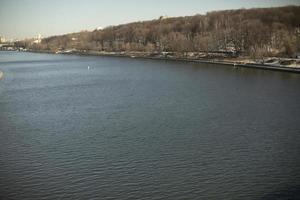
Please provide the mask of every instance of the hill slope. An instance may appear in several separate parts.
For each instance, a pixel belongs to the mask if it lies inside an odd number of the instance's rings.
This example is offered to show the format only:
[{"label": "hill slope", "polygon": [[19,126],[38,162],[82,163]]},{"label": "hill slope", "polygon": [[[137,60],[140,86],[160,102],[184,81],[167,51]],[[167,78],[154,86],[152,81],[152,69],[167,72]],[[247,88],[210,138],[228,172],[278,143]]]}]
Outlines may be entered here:
[{"label": "hill slope", "polygon": [[230,10],[209,12],[205,15],[200,15],[153,20],[151,21],[138,22],[115,26],[108,27],[102,30],[98,30],[82,32],[50,37],[42,40],[40,44],[35,44],[25,41],[16,43],[16,45],[35,50],[45,50],[54,52],[59,50],[74,49],[77,51],[85,51],[128,52],[132,51],[139,52],[175,52],[179,53],[192,52],[212,52],[216,51],[229,52],[234,52],[238,55],[241,54],[254,57],[263,56],[293,56],[300,51],[300,6],[289,6],[285,7]]}]

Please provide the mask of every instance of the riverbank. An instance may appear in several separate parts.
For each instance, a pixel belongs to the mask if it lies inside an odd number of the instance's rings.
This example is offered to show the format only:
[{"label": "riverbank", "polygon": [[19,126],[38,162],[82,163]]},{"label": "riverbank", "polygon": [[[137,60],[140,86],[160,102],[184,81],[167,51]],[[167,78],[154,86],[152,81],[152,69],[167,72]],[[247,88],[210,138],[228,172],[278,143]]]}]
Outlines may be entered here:
[{"label": "riverbank", "polygon": [[276,57],[270,58],[257,59],[253,59],[246,57],[226,57],[222,56],[222,53],[203,53],[187,52],[184,56],[180,53],[168,52],[155,53],[151,52],[116,52],[94,51],[87,51],[85,50],[81,51],[77,50],[55,51],[57,52],[49,51],[39,51],[29,50],[29,52],[43,53],[60,54],[82,55],[103,56],[123,57],[138,58],[146,59],[163,60],[200,63],[217,64],[225,65],[233,67],[241,67],[271,70],[283,71],[287,72],[300,73],[300,59],[280,58]]}]

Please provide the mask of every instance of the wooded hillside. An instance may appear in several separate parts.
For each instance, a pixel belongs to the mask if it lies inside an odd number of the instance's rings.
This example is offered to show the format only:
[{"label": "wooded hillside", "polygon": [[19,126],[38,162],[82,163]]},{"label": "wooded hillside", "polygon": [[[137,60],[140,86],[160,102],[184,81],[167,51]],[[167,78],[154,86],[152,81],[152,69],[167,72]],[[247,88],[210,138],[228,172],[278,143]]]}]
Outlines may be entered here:
[{"label": "wooded hillside", "polygon": [[210,12],[205,15],[199,15],[183,17],[167,18],[162,18],[150,21],[138,22],[115,26],[108,27],[102,30],[98,30],[82,32],[50,37],[43,39],[38,45],[23,41],[15,44],[29,49],[54,51],[70,49],[114,52],[129,51],[162,52],[199,52],[224,51],[256,57],[259,56],[293,56],[300,51],[300,6],[287,6],[289,7],[247,9],[231,10]]}]

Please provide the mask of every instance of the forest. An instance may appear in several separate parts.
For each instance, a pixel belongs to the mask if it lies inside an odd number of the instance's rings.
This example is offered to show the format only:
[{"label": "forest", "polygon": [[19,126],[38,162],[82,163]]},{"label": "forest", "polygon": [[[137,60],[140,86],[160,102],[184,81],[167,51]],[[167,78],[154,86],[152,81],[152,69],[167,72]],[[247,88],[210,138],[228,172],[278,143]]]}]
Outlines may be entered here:
[{"label": "forest", "polygon": [[218,11],[209,12],[204,15],[200,15],[180,17],[161,17],[155,20],[138,22],[114,26],[110,26],[103,29],[96,29],[92,31],[86,31],[45,38],[38,43],[33,43],[32,40],[27,40],[16,42],[16,46],[38,51],[43,50],[53,52],[66,50],[87,51],[112,52],[176,52],[182,54],[189,52],[232,52],[235,56],[243,55],[253,57],[273,56],[292,57],[300,53],[300,6],[285,6],[287,7],[263,8],[245,9]]}]

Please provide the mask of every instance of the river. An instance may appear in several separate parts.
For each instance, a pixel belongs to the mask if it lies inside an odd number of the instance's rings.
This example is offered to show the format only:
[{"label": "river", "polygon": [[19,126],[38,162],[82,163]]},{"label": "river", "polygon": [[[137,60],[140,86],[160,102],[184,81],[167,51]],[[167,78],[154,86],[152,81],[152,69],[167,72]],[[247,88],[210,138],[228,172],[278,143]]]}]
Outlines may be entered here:
[{"label": "river", "polygon": [[244,68],[236,68],[213,64],[200,64],[170,61],[108,57],[44,54],[20,52],[0,52],[0,71],[4,72],[0,84],[0,199],[181,199],[299,199],[300,191],[300,74]]}]

